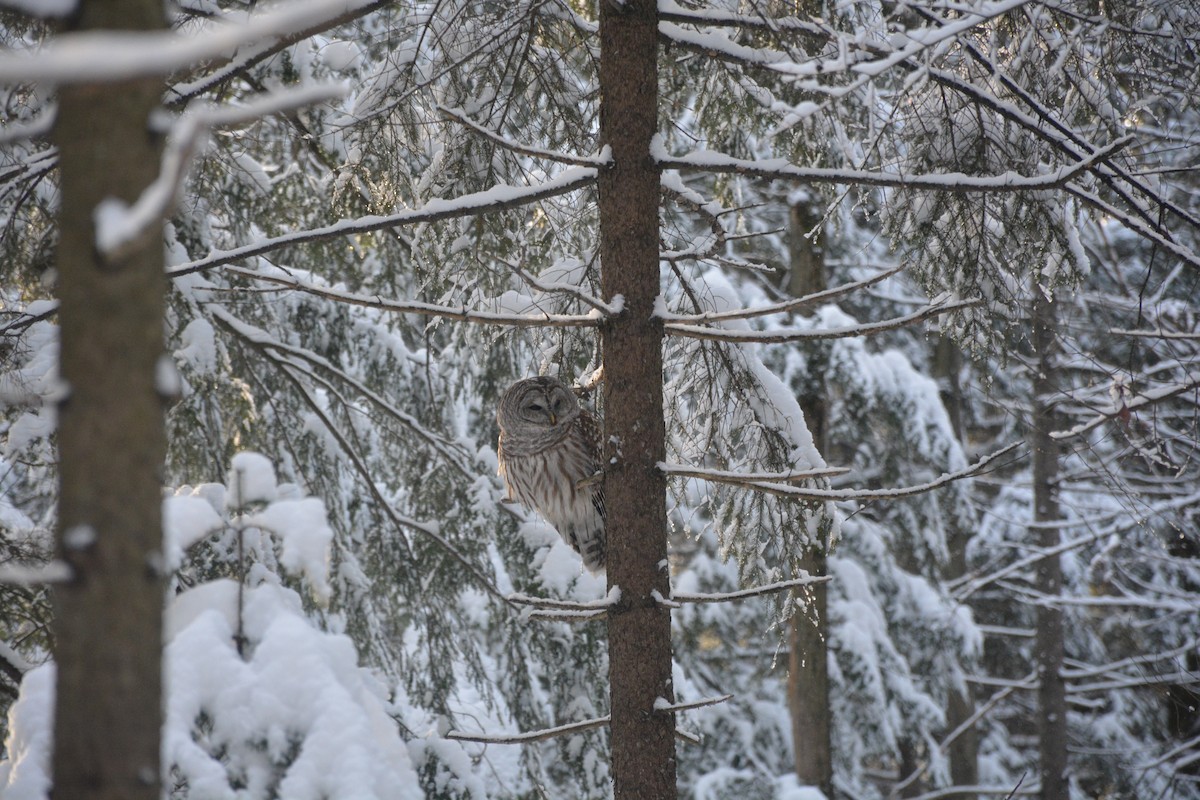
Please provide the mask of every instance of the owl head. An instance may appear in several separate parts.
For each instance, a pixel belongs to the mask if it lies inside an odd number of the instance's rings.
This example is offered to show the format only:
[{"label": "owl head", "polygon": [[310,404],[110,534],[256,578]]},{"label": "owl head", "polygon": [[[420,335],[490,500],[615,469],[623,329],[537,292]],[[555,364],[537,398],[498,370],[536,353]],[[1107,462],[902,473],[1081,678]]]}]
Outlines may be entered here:
[{"label": "owl head", "polygon": [[553,377],[541,376],[517,381],[505,391],[498,406],[497,421],[506,434],[545,432],[549,429],[564,430],[579,416],[580,410],[576,396],[565,384]]}]

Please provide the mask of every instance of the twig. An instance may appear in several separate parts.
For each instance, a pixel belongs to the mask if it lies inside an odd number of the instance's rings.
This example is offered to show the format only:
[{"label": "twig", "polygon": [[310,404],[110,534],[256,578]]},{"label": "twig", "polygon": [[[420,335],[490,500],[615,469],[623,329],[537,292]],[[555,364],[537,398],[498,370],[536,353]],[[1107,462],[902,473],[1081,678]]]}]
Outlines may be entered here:
[{"label": "twig", "polygon": [[676,604],[687,603],[717,603],[735,601],[753,597],[776,593],[800,586],[829,582],[832,578],[828,576],[811,576],[807,574],[803,577],[725,593],[703,593],[673,592],[670,600]]},{"label": "twig", "polygon": [[459,123],[510,151],[537,158],[543,158],[559,162],[580,166],[602,168],[611,165],[611,154],[607,147],[597,156],[579,156],[522,145],[505,138],[500,134],[477,123],[470,119],[460,107],[452,109],[439,105],[435,109],[449,119]]}]

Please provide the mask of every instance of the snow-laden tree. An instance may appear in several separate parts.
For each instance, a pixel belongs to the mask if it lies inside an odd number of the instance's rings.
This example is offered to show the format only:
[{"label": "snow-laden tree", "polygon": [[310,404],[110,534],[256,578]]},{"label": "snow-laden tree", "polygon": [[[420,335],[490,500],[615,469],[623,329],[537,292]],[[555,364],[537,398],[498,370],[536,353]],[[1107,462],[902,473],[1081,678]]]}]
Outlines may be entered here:
[{"label": "snow-laden tree", "polygon": [[[234,450],[252,446],[276,459],[282,479],[325,501],[333,537],[329,603],[306,609],[328,629],[347,631],[393,693],[429,713],[430,724],[406,734],[432,742],[415,762],[427,793],[463,794],[499,747],[522,747],[500,793],[603,797],[609,785],[605,637],[597,622],[531,619],[521,593],[555,600],[533,617],[604,617],[604,587],[578,569],[551,530],[504,503],[495,475],[493,400],[512,378],[547,370],[583,384],[613,357],[626,323],[638,344],[662,352],[668,434],[662,446],[677,528],[675,574],[718,592],[800,578],[804,558],[834,531],[829,501],[866,502],[870,492],[921,483],[859,423],[846,433],[897,474],[857,475],[836,493],[793,394],[751,349],[771,342],[781,371],[792,346],[896,329],[957,310],[952,322],[982,358],[997,341],[987,330],[1019,331],[1033,280],[1054,291],[1082,265],[1078,227],[1089,214],[1106,216],[1190,271],[1197,257],[1172,228],[1191,224],[1176,173],[1142,176],[1131,152],[1158,165],[1160,133],[1146,122],[1124,139],[1133,111],[1154,113],[1172,61],[1189,63],[1187,7],[981,2],[958,6],[858,3],[795,13],[723,3],[604,4],[604,23],[587,4],[455,2],[412,6],[320,2],[249,11],[233,4],[175,10],[176,38],[138,50],[148,70],[171,74],[154,127],[167,134],[163,179],[179,198],[165,236],[171,289],[166,335],[183,384],[170,418],[170,483],[217,482]],[[938,646],[969,646],[969,628],[919,623],[921,615],[953,608],[935,584],[944,526],[959,507],[925,500],[857,513],[846,525],[861,533],[835,562],[847,587],[827,590],[848,625],[884,615],[875,664],[893,648],[896,683],[869,698],[919,714],[920,726],[860,751],[845,773],[856,787],[862,768],[929,754],[929,781],[943,784],[937,713],[962,664],[931,663]],[[867,237],[845,237],[865,263],[897,244],[936,299],[845,300],[853,319],[811,315],[812,298],[756,297],[740,285],[765,285],[779,200],[762,189],[766,178],[801,183],[819,193],[837,232],[860,222]],[[55,153],[40,143],[54,109],[39,81],[66,67],[49,51],[0,65],[22,123],[5,154],[5,217],[13,223],[4,245],[29,302],[46,291],[27,280],[47,262]],[[657,71],[657,92],[622,93],[624,113],[652,122],[633,131],[600,119],[612,92],[599,26],[637,38],[640,70]],[[861,375],[897,346],[920,371],[920,341],[896,334],[822,375],[862,387],[840,402],[900,402]],[[568,736],[520,745],[472,745],[473,764],[444,745],[449,727],[499,737],[579,722]],[[670,602],[644,553],[632,567],[661,657]],[[633,413],[635,363],[596,392],[615,424]],[[725,690],[682,655],[674,683],[685,701]],[[662,477],[639,439],[638,466],[613,492],[661,492]],[[672,697],[638,711],[656,726],[658,766],[668,768]],[[197,580],[241,574],[228,546],[198,551]],[[778,753],[755,760],[751,780],[782,796],[795,783],[776,779],[789,760]],[[720,713],[755,741],[779,744],[778,716],[759,730],[741,705]],[[20,346],[33,318],[52,308],[19,306],[4,334]],[[685,783],[715,786],[715,761],[693,760]],[[39,30],[15,25],[5,34],[22,49],[38,50]],[[496,719],[477,724],[463,714],[473,692]],[[768,619],[780,622],[803,604],[784,594]],[[637,184],[637,214],[621,216],[621,190]],[[610,280],[637,261],[636,294]],[[934,476],[955,458],[917,450]],[[937,682],[901,681],[917,665],[934,670]],[[22,461],[13,480],[40,480]],[[632,250],[612,243],[636,228]],[[893,418],[884,428],[917,434]],[[871,222],[882,209],[885,240]]]}]

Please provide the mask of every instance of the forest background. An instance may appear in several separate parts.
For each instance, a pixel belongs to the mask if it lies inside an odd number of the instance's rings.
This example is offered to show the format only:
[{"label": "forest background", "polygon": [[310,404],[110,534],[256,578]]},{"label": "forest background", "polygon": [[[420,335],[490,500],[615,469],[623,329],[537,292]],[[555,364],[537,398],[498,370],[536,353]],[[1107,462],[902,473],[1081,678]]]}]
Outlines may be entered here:
[{"label": "forest background", "polygon": [[[1200,533],[1197,113],[1200,7],[1191,1],[923,2],[316,0],[290,3],[8,0],[2,13],[0,172],[0,398],[0,699],[5,711],[0,796],[23,800],[61,797],[740,798],[1200,798]],[[537,516],[507,502],[496,474],[495,399],[517,377],[558,374],[604,417],[610,568],[599,578]]]}]

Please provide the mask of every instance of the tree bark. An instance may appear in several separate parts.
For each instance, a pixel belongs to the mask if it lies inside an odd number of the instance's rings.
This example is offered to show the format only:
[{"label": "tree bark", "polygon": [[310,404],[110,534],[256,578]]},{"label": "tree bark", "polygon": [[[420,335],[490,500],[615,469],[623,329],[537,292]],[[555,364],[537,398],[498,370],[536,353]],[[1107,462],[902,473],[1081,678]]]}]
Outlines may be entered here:
[{"label": "tree bark", "polygon": [[[55,656],[58,671],[53,764],[54,797],[114,800],[156,800],[160,795],[161,665],[163,582],[161,570],[161,471],[164,460],[163,400],[156,384],[156,368],[163,351],[165,277],[160,230],[156,227],[119,259],[106,259],[97,252],[94,211],[109,196],[132,203],[159,172],[160,145],[148,129],[148,116],[160,99],[161,79],[128,83],[61,86],[55,138],[60,149],[61,204],[57,258],[62,377],[66,391],[59,407],[58,443],[60,464],[59,551],[72,576],[55,590]],[[160,0],[112,0],[104,3],[80,3],[80,13],[65,27],[80,29],[152,29],[164,26]]]},{"label": "tree bark", "polygon": [[[806,605],[806,612],[796,614],[790,622],[788,696],[792,727],[795,770],[800,783],[818,787],[828,799],[833,797],[827,637],[827,587],[822,583],[808,587],[809,591],[797,600]],[[789,293],[797,297],[823,290],[827,285],[822,234],[806,236],[822,219],[823,211],[807,197],[791,205],[789,212],[789,271],[786,284]],[[823,455],[828,455],[827,416],[823,359],[811,358],[822,345],[817,344],[810,355],[809,391],[798,399],[816,446]],[[807,549],[799,566],[813,576],[827,575],[827,543],[817,543]]]},{"label": "tree bark", "polygon": [[660,175],[649,148],[657,127],[657,10],[655,0],[600,1],[600,127],[602,143],[611,146],[612,164],[599,177],[602,283],[605,298],[624,297],[624,311],[601,328],[604,374],[607,533],[608,539],[607,576],[610,587],[620,587],[621,601],[609,616],[612,765],[615,800],[659,800],[676,797],[676,759],[674,747],[675,714],[655,711],[656,700],[674,703],[669,610],[655,602],[653,593],[669,597],[665,479],[656,466],[666,457],[662,391],[662,321],[652,315],[660,289],[658,252]]},{"label": "tree bark", "polygon": [[[1055,524],[1060,517],[1057,497],[1058,447],[1051,434],[1055,427],[1056,361],[1057,337],[1054,301],[1035,286],[1032,314],[1033,376],[1033,410],[1029,437],[1032,454],[1032,478],[1034,497],[1034,529],[1031,537],[1042,550],[1056,547],[1060,542],[1060,530]],[[1061,675],[1064,653],[1062,609],[1052,605],[1042,605],[1037,608],[1035,657],[1038,679],[1038,720],[1041,796],[1045,800],[1068,800],[1067,757],[1067,710],[1065,682]],[[1036,578],[1037,589],[1045,598],[1056,598],[1061,594],[1063,578],[1060,557],[1040,560]]]},{"label": "tree bark", "polygon": [[[939,394],[950,418],[957,440],[966,445],[966,432],[963,417],[964,399],[959,377],[962,361],[962,354],[953,339],[946,335],[940,335],[936,342],[933,363],[933,374],[939,385]],[[978,759],[979,739],[977,727],[973,725],[964,730],[951,744],[947,753],[953,785],[972,786],[979,784]],[[968,566],[966,553],[972,532],[962,528],[952,515],[947,530],[947,543],[949,558],[944,577],[951,580],[965,576]],[[975,714],[975,701],[971,685],[965,684],[961,688],[949,687],[946,709],[946,731],[955,731]],[[978,795],[973,792],[963,792],[952,795],[952,800],[976,800]]]}]

